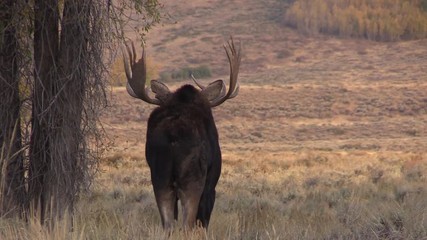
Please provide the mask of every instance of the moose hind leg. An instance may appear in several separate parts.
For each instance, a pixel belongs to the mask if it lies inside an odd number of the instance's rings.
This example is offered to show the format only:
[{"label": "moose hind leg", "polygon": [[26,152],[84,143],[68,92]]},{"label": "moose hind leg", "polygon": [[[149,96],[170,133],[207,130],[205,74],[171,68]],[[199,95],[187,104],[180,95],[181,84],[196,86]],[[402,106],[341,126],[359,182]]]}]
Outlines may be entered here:
[{"label": "moose hind leg", "polygon": [[203,190],[203,184],[197,183],[196,183],[188,185],[185,189],[178,190],[178,194],[181,201],[183,212],[183,222],[184,228],[189,229],[193,228],[195,226],[198,210],[198,208],[200,200]]},{"label": "moose hind leg", "polygon": [[175,202],[174,217],[175,221],[179,220],[178,219],[178,198],[177,196]]},{"label": "moose hind leg", "polygon": [[208,228],[209,223],[212,211],[214,206],[216,192],[214,191],[216,190],[208,191],[205,189],[199,203],[197,216],[197,220],[199,220],[204,228]]},{"label": "moose hind leg", "polygon": [[164,229],[171,229],[175,218],[176,206],[177,197],[175,192],[173,188],[166,188],[168,189],[155,190],[155,195],[158,208],[161,216],[162,224]]}]

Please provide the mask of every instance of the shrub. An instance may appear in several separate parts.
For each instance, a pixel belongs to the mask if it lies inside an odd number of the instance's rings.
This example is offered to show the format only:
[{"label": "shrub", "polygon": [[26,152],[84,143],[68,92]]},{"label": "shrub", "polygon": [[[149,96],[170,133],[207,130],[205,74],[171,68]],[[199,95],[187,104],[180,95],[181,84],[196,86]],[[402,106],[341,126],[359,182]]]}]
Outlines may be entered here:
[{"label": "shrub", "polygon": [[303,33],[312,35],[313,34],[323,33],[347,37],[365,38],[378,41],[395,41],[405,39],[418,39],[427,37],[427,13],[423,10],[427,8],[427,0],[414,1],[400,0],[296,0],[293,4],[286,12],[284,17],[285,23]]},{"label": "shrub", "polygon": [[209,67],[204,65],[195,68],[185,67],[178,70],[161,72],[159,75],[161,81],[166,82],[171,81],[182,80],[190,78],[191,74],[192,74],[197,78],[206,78],[211,77],[211,71]]}]

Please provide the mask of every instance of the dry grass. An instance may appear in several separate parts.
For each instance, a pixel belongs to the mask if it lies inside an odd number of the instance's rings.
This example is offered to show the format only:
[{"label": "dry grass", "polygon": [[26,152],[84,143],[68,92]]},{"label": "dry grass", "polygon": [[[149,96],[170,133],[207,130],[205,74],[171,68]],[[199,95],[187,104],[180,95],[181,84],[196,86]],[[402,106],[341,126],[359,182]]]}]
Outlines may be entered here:
[{"label": "dry grass", "polygon": [[[378,81],[373,84],[360,79],[352,82],[337,82],[333,79],[320,82],[309,80],[279,84],[271,78],[265,86],[243,85],[239,97],[226,103],[214,111],[220,135],[224,162],[222,175],[218,187],[218,195],[209,232],[199,231],[186,233],[177,228],[172,234],[174,239],[377,239],[422,239],[427,237],[427,200],[427,183],[426,118],[424,94],[427,86],[420,80],[388,81]],[[168,235],[161,230],[160,220],[151,187],[149,171],[144,158],[145,126],[148,115],[153,107],[127,96],[124,88],[116,88],[112,93],[113,105],[103,118],[106,130],[114,137],[115,143],[102,163],[102,170],[90,192],[84,194],[78,205],[77,214],[74,220],[75,231],[63,238],[83,236],[88,239],[165,239]],[[269,96],[259,98],[253,96]]]},{"label": "dry grass", "polygon": [[[253,28],[253,35],[240,29],[252,13],[259,13],[261,7],[274,5],[272,1],[264,1],[238,0],[223,8],[224,21],[232,17],[239,19],[229,28],[240,32],[242,39],[247,40],[241,78],[242,87],[239,96],[214,110],[223,153],[223,171],[217,188],[218,194],[209,231],[184,232],[177,226],[170,239],[427,239],[427,233],[427,124],[426,41],[384,43],[304,37],[288,30],[279,31],[274,35],[264,34],[272,28]],[[111,106],[102,118],[105,129],[114,143],[101,164],[101,171],[91,189],[81,196],[73,221],[74,231],[68,232],[60,223],[54,233],[47,233],[34,222],[27,226],[14,220],[0,220],[0,239],[167,239],[168,234],[162,231],[160,221],[151,186],[149,171],[144,157],[146,122],[153,107],[128,96],[124,88],[114,88],[111,93]],[[204,64],[212,64],[202,57],[212,52],[213,66],[226,68],[224,52],[216,52],[222,43],[222,36],[217,31],[224,26],[220,17],[216,28],[199,26],[215,17],[214,10],[224,5],[224,1],[192,1],[192,8],[181,8],[178,1],[170,3],[184,23],[199,31],[194,38],[173,34],[170,25],[155,31],[148,42],[155,45],[156,61],[167,67],[180,63],[190,56]],[[187,48],[183,50],[179,46],[193,41],[196,49]],[[165,43],[175,52],[173,56],[164,51]],[[203,19],[188,25],[195,15]],[[285,51],[282,58],[278,58],[277,52]],[[174,31],[182,30],[179,22]],[[269,19],[264,15],[255,15],[262,19]],[[239,5],[243,11],[237,11]]]},{"label": "dry grass", "polygon": [[[322,151],[291,151],[275,152],[259,150],[255,151],[225,152],[223,173],[218,188],[218,196],[209,232],[198,231],[187,233],[177,229],[172,233],[172,239],[342,239],[421,239],[427,237],[427,213],[426,190],[427,154],[393,152],[349,151],[326,152]],[[61,222],[52,233],[48,233],[36,223],[31,222],[28,226],[12,222],[3,223],[0,236],[4,239],[42,239],[166,239],[168,234],[161,230],[160,221],[151,188],[148,169],[142,157],[122,153],[117,155],[118,163],[106,161],[103,165],[104,169],[92,191],[84,195],[79,204],[74,222],[74,231],[69,233]]]},{"label": "dry grass", "polygon": [[284,18],[286,23],[301,32],[307,34],[313,34],[324,33],[346,37],[354,37],[380,41],[395,41],[405,39],[421,39],[427,37],[427,15],[420,1],[386,0],[371,0],[367,1],[363,0],[342,1],[308,0],[296,0],[286,12]]}]

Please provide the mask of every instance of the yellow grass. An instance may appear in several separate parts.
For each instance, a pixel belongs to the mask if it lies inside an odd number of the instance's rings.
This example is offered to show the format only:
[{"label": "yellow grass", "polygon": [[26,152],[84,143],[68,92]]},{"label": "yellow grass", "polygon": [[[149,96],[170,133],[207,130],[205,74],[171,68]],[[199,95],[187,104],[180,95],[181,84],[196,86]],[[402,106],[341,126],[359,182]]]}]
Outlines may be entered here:
[{"label": "yellow grass", "polygon": [[[177,227],[172,234],[172,239],[326,239],[334,238],[343,239],[363,239],[390,238],[419,239],[427,236],[427,211],[426,190],[427,154],[419,154],[399,152],[345,151],[330,152],[320,151],[281,151],[273,152],[260,150],[256,151],[225,152],[223,173],[218,188],[218,196],[209,231],[184,232]],[[35,222],[31,221],[28,227],[21,223],[3,221],[0,235],[2,239],[86,239],[165,239],[169,233],[163,232],[151,188],[148,169],[142,156],[124,153],[117,155],[117,163],[104,161],[103,171],[92,191],[84,195],[78,205],[77,213],[73,221],[74,231],[69,231],[61,221],[52,232],[48,232]]]},{"label": "yellow grass", "polygon": [[301,32],[310,34],[325,33],[347,37],[356,37],[382,41],[394,41],[404,39],[418,39],[427,37],[427,14],[422,8],[420,1],[393,0],[343,0],[339,1],[335,0],[296,0],[286,13],[284,18],[286,23],[296,28]]},{"label": "yellow grass", "polygon": [[[179,23],[152,30],[148,43],[157,46],[149,48],[155,60],[165,66],[183,67],[187,58],[193,58],[225,74],[227,70],[225,56],[221,49],[224,28],[235,32],[244,45],[244,56],[240,78],[241,88],[239,95],[214,110],[223,156],[223,171],[217,187],[218,194],[209,229],[206,233],[200,230],[185,233],[178,222],[172,233],[165,233],[162,229],[152,190],[149,171],[144,155],[146,122],[153,107],[129,96],[123,87],[111,90],[111,105],[102,118],[103,125],[112,142],[108,154],[102,159],[101,168],[92,186],[81,194],[74,218],[58,224],[52,232],[48,232],[32,219],[28,225],[13,219],[0,219],[0,239],[167,239],[169,234],[171,239],[427,239],[427,122],[426,41],[383,43],[337,39],[309,38],[273,25],[266,14],[272,12],[271,7],[264,15],[260,12],[264,6],[276,6],[276,1],[239,0],[224,4],[219,1],[192,1],[193,8],[186,7],[183,0],[168,1],[171,13],[178,13]],[[185,25],[193,25],[197,35],[177,35],[177,30],[186,30]],[[278,58],[276,53],[284,51],[287,57]],[[235,19],[235,23],[229,26],[229,17]],[[194,22],[194,14],[201,18]],[[267,25],[255,25],[256,21]],[[74,228],[67,228],[70,222]],[[184,43],[192,46],[183,47]]]}]

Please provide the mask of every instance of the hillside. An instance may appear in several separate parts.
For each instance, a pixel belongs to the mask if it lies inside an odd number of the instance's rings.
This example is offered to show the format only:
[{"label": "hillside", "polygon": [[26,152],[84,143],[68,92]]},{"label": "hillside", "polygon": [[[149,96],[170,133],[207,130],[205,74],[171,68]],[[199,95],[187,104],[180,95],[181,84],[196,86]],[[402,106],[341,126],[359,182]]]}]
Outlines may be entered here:
[{"label": "hillside", "polygon": [[150,48],[156,55],[156,61],[162,64],[166,68],[177,68],[187,65],[207,64],[212,68],[214,73],[226,75],[228,68],[222,45],[231,35],[242,42],[245,50],[245,60],[241,72],[257,71],[267,67],[269,63],[277,60],[276,54],[280,54],[279,46],[274,47],[269,44],[275,44],[291,37],[285,32],[277,34],[280,27],[276,21],[281,13],[281,4],[276,1],[264,1],[246,0],[228,1],[224,0],[210,1],[180,1],[164,1],[164,12],[170,15],[169,19],[165,19],[163,25],[152,29],[148,35],[147,42]]},{"label": "hillside", "polygon": [[334,38],[321,35],[309,37],[300,34],[281,23],[285,1],[271,0],[266,1],[246,0],[236,0],[232,1],[218,0],[205,1],[199,0],[190,2],[181,0],[175,1],[162,1],[164,5],[163,11],[166,16],[161,24],[153,28],[147,35],[147,50],[150,57],[159,67],[159,71],[178,69],[188,66],[208,65],[213,71],[213,76],[222,76],[228,74],[228,65],[222,46],[231,34],[236,39],[241,41],[244,49],[244,56],[241,68],[241,73],[246,83],[253,83],[266,82],[277,83],[293,81],[323,79],[342,81],[342,79],[351,80],[403,80],[408,76],[415,80],[423,77],[427,55],[427,40],[390,43],[380,43],[364,40],[354,40]]}]

